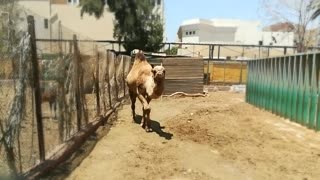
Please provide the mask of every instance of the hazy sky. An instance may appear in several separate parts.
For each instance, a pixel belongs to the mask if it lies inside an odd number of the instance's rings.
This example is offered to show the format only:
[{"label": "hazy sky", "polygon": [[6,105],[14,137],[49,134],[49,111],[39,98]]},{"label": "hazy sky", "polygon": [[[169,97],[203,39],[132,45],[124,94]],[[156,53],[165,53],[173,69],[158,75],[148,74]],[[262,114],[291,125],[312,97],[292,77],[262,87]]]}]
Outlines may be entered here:
[{"label": "hazy sky", "polygon": [[207,19],[218,18],[232,18],[250,20],[260,20],[261,15],[259,15],[259,10],[262,6],[260,4],[261,0],[165,0],[165,5],[166,27],[167,41],[171,42],[174,41],[179,27],[183,20],[194,18],[203,18]]}]

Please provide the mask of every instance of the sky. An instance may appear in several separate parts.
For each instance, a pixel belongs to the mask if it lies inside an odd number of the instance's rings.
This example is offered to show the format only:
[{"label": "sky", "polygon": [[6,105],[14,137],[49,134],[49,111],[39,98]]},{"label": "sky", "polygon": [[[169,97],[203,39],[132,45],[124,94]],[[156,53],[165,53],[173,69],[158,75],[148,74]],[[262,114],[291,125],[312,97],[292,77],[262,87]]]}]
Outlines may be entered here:
[{"label": "sky", "polygon": [[166,22],[165,26],[167,39],[168,42],[175,42],[177,32],[179,27],[184,20],[196,18],[202,18],[206,19],[219,18],[251,20],[261,20],[261,14],[258,9],[261,9],[261,0],[165,0],[165,14]]}]

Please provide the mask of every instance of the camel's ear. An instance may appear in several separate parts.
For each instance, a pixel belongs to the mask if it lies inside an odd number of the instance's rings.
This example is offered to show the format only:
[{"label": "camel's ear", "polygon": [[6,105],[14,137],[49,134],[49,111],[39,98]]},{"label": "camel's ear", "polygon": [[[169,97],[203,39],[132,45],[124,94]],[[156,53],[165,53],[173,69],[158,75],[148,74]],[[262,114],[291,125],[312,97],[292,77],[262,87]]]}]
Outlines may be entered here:
[{"label": "camel's ear", "polygon": [[153,70],[154,67],[154,64],[150,64]]},{"label": "camel's ear", "polygon": [[161,66],[163,66],[162,63],[161,61]]},{"label": "camel's ear", "polygon": [[154,67],[152,64],[152,70],[150,71],[154,74],[152,75],[155,75],[156,71],[153,67]]}]

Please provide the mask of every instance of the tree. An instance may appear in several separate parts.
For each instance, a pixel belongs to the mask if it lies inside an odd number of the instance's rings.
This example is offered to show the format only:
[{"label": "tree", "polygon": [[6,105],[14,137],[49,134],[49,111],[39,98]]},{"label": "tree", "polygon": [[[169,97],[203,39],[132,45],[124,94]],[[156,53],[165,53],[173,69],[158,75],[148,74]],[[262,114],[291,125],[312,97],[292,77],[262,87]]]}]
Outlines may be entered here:
[{"label": "tree", "polygon": [[4,0],[0,1],[0,13],[1,11],[0,18],[0,50],[1,56],[6,56],[4,55],[12,54],[13,50],[13,47],[17,45],[22,35],[22,32],[18,31],[18,27],[21,20],[21,19],[20,15],[21,11],[16,5],[16,4],[15,0]]},{"label": "tree", "polygon": [[311,17],[314,21],[320,14],[320,0],[313,0],[311,4],[310,3],[310,7],[313,11],[312,17]]},{"label": "tree", "polygon": [[178,49],[178,48],[179,47],[175,46],[173,47],[169,49],[169,48],[165,50],[165,53],[168,55],[177,55]]},{"label": "tree", "polygon": [[[134,49],[140,49],[146,51],[156,51],[160,50],[162,46],[163,36],[163,25],[162,21],[160,17],[153,14],[153,10],[155,6],[154,1],[146,0],[107,0],[108,10],[114,13],[115,18],[114,31],[114,38],[120,41],[123,40],[124,44],[123,45],[127,52],[130,52]],[[88,13],[89,15],[93,15],[98,18],[102,16],[104,11],[105,1],[103,0],[81,0],[80,5],[82,7],[81,14]]]},{"label": "tree", "polygon": [[263,9],[269,19],[273,22],[277,21],[284,22],[292,24],[295,35],[295,43],[297,47],[297,52],[305,52],[311,40],[312,36],[308,30],[310,29],[312,20],[312,11],[310,8],[310,4],[312,4],[312,0],[262,0]]}]

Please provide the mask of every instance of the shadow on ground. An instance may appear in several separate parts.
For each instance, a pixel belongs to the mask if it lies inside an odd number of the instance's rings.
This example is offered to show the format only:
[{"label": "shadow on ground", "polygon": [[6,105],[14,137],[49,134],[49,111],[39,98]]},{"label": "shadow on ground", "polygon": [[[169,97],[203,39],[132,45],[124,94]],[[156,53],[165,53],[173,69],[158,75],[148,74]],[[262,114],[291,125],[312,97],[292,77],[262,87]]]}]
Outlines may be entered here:
[{"label": "shadow on ground", "polygon": [[[160,125],[161,124],[157,121],[155,120],[151,120],[150,118],[151,123],[151,127],[152,131],[156,133],[161,137],[166,138],[164,139],[171,140],[173,135],[173,134],[166,132],[165,132],[161,129],[165,129],[165,127]],[[142,116],[138,115],[136,115],[135,119],[135,123],[140,124],[142,119]]]}]

